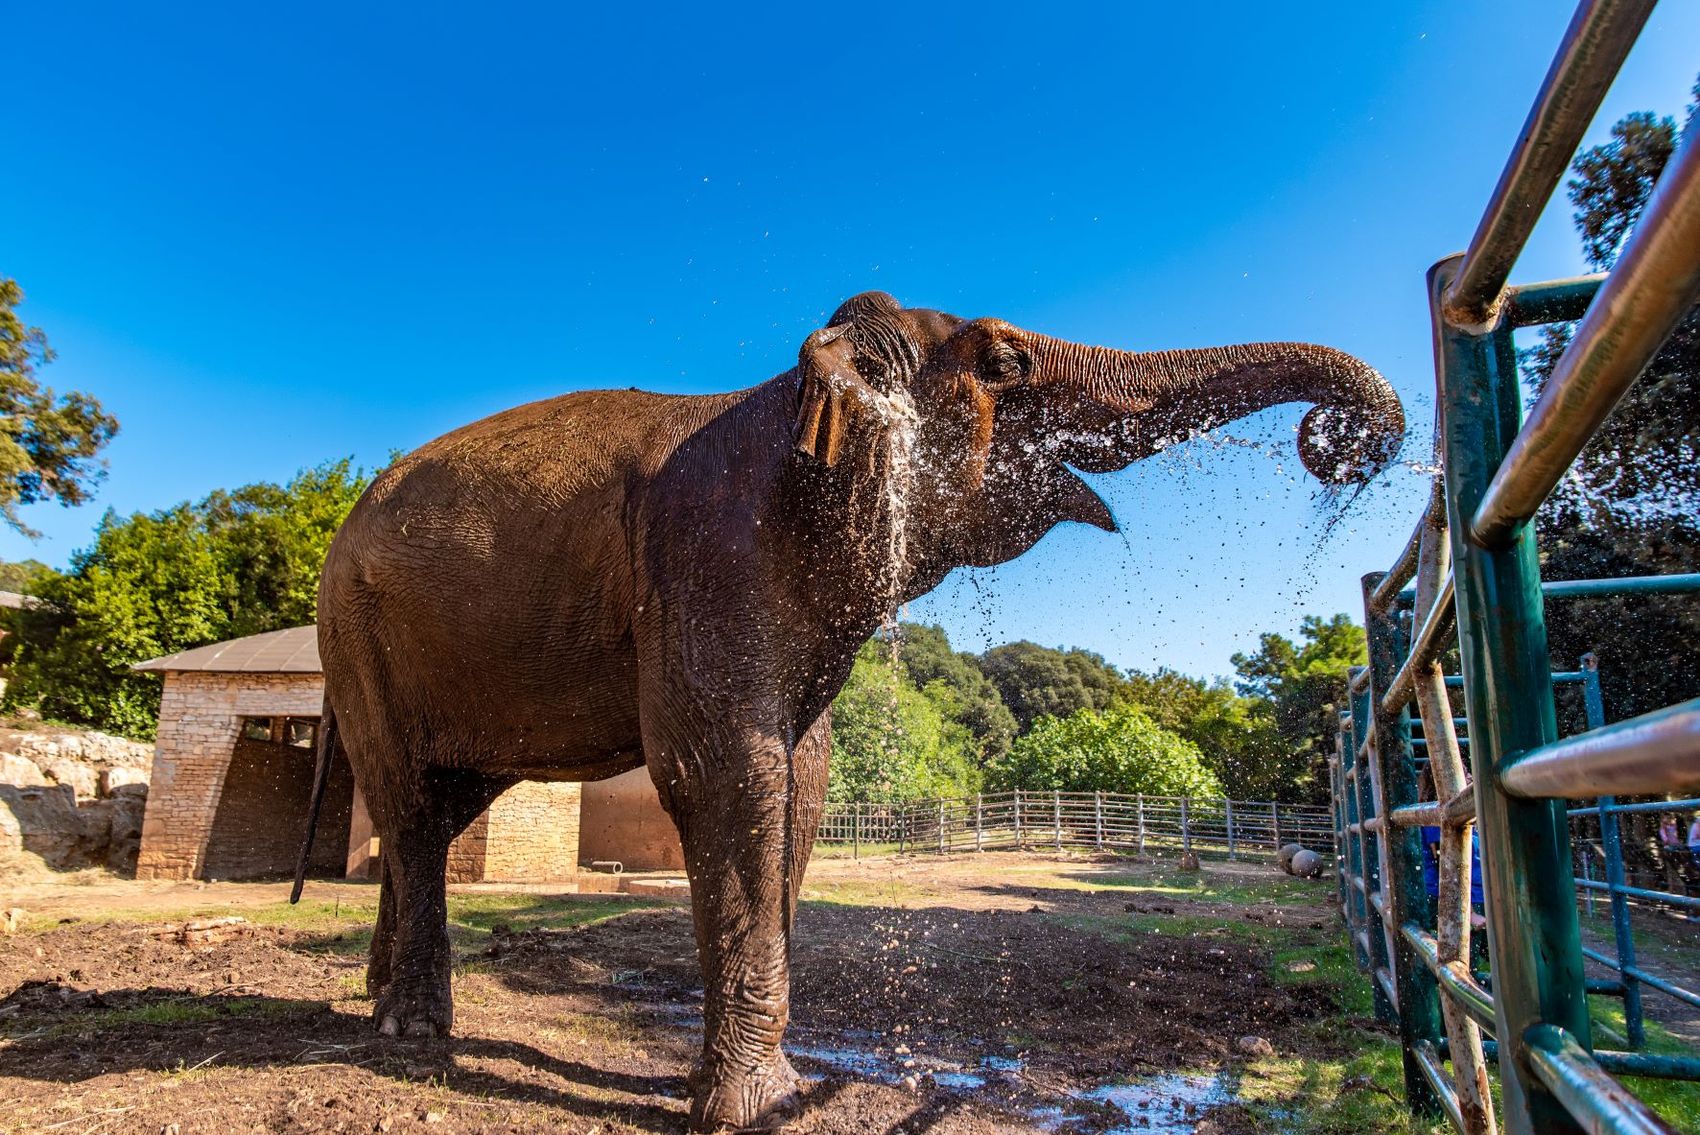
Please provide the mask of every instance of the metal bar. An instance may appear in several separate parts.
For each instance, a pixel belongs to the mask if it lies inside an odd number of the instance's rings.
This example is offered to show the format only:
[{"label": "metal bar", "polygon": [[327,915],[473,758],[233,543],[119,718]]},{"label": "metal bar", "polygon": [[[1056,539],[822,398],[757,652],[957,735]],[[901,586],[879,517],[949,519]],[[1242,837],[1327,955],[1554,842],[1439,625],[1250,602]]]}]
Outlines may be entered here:
[{"label": "metal bar", "polygon": [[1412,945],[1429,970],[1435,975],[1440,985],[1475,1022],[1491,1031],[1495,1026],[1495,1004],[1493,996],[1470,974],[1467,963],[1462,959],[1443,963],[1439,957],[1437,940],[1422,929],[1407,923],[1402,929],[1402,934]]},{"label": "metal bar", "polygon": [[1623,594],[1660,594],[1700,592],[1700,573],[1649,576],[1543,582],[1542,591],[1546,599],[1603,596]]},{"label": "metal bar", "polygon": [[1601,1067],[1573,1034],[1552,1025],[1531,1026],[1523,1040],[1529,1066],[1536,1076],[1557,1099],[1569,1118],[1580,1122],[1582,1130],[1619,1135],[1675,1135],[1675,1131]]},{"label": "metal bar", "polygon": [[1691,1006],[1700,1007],[1700,994],[1675,985],[1649,973],[1637,966],[1623,964],[1620,960],[1588,947],[1583,947],[1584,956],[1618,971],[1671,997]]},{"label": "metal bar", "polygon": [[1692,131],[1665,169],[1628,243],[1554,370],[1526,423],[1499,466],[1470,523],[1471,541],[1484,546],[1499,546],[1536,511],[1629,387],[1636,381],[1689,309],[1700,299],[1700,219],[1700,143]]},{"label": "metal bar", "polygon": [[[1685,812],[1700,810],[1700,798],[1685,798],[1673,800],[1668,799],[1632,804],[1613,804],[1608,809],[1617,814],[1654,812]],[[1580,808],[1569,809],[1568,815],[1575,816],[1594,813],[1600,810],[1600,806],[1596,804]]]},{"label": "metal bar", "polygon": [[1493,978],[1505,1128],[1514,1135],[1579,1133],[1581,1129],[1548,1086],[1530,1076],[1523,1047],[1528,1028],[1541,1023],[1561,1026],[1588,1042],[1589,1024],[1566,815],[1555,802],[1512,799],[1498,785],[1506,757],[1549,743],[1557,737],[1534,533],[1525,528],[1504,548],[1488,549],[1466,539],[1468,521],[1519,427],[1521,384],[1509,326],[1479,334],[1449,324],[1441,305],[1461,262],[1453,257],[1435,265],[1429,274],[1440,414],[1445,429],[1444,469],[1467,715],[1472,724],[1472,760]]},{"label": "metal bar", "polygon": [[[1373,709],[1375,742],[1371,768],[1377,796],[1376,838],[1383,860],[1384,927],[1396,995],[1407,1106],[1418,1116],[1437,1117],[1446,1105],[1434,1092],[1417,1055],[1418,1044],[1434,1044],[1444,1035],[1439,996],[1434,976],[1395,928],[1408,922],[1427,926],[1434,918],[1422,871],[1421,832],[1391,826],[1382,831],[1382,818],[1418,801],[1419,791],[1412,756],[1410,717],[1403,704],[1381,694],[1397,676],[1409,673],[1414,651],[1401,667],[1401,658],[1411,649],[1400,620],[1388,608],[1375,605],[1387,577],[1372,572],[1361,578],[1370,679],[1367,701]],[[1418,537],[1426,530],[1426,518],[1417,528]]]},{"label": "metal bar", "polygon": [[1609,883],[1593,881],[1577,881],[1577,888],[1620,893],[1624,895],[1648,900],[1700,909],[1700,896],[1679,895],[1671,892],[1664,892],[1631,886],[1612,887]]},{"label": "metal bar", "polygon": [[[1626,883],[1620,827],[1616,812],[1611,810],[1616,798],[1606,796],[1599,799],[1599,820],[1607,883],[1610,888],[1621,888]],[[1627,899],[1620,890],[1612,889],[1609,893],[1616,949],[1621,963],[1620,972],[1633,969],[1637,960]],[[1581,657],[1580,667],[1585,675],[1584,698],[1586,718],[1590,731],[1605,727],[1605,717],[1597,657],[1591,652]],[[1632,1049],[1641,1049],[1645,1043],[1645,1030],[1639,982],[1626,974],[1622,986],[1627,1042]]]},{"label": "metal bar", "polygon": [[1442,295],[1442,307],[1449,321],[1461,327],[1483,327],[1494,321],[1505,281],[1654,5],[1652,0],[1584,0],[1575,13],[1455,277]]},{"label": "metal bar", "polygon": [[1503,790],[1520,798],[1558,797],[1579,799],[1603,795],[1633,795],[1700,790],[1700,759],[1700,697],[1671,707],[1531,749],[1503,772]]},{"label": "metal bar", "polygon": [[1443,827],[1467,824],[1475,820],[1476,802],[1473,786],[1467,785],[1447,801],[1433,801],[1399,808],[1390,815],[1391,823],[1398,827],[1411,827],[1432,826]]},{"label": "metal bar", "polygon": [[[1592,1054],[1596,1062],[1606,1071],[1615,1075],[1641,1076],[1650,1078],[1680,1080],[1700,1080],[1700,1057],[1663,1055],[1595,1049]],[[1492,1056],[1497,1050],[1496,1042],[1488,1041],[1483,1044]],[[1442,1055],[1448,1055],[1443,1048]]]},{"label": "metal bar", "polygon": [[1504,318],[1511,326],[1519,328],[1558,322],[1567,322],[1581,319],[1607,275],[1603,273],[1506,288],[1504,296]]},{"label": "metal bar", "polygon": [[1408,657],[1388,685],[1382,701],[1383,713],[1395,714],[1410,701],[1414,694],[1417,672],[1435,661],[1445,649],[1456,627],[1454,601],[1454,578],[1448,573],[1415,638]]},{"label": "metal bar", "polygon": [[1461,1109],[1457,1094],[1441,1063],[1441,1058],[1435,1045],[1425,1041],[1418,1044],[1412,1054],[1420,1071],[1426,1080],[1431,1094],[1437,1101],[1455,1128],[1468,1133],[1473,1129],[1468,1125]]},{"label": "metal bar", "polygon": [[1400,593],[1400,589],[1411,580],[1417,568],[1420,543],[1424,525],[1420,522],[1411,534],[1392,567],[1385,573],[1369,598],[1369,604],[1377,612],[1385,612]]}]

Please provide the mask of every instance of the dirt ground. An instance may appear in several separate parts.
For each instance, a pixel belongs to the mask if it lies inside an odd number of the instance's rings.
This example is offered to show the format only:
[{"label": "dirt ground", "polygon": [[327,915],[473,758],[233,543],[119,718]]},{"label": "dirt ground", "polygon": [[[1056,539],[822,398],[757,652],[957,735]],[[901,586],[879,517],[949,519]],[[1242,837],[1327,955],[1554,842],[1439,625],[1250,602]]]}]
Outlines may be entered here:
[{"label": "dirt ground", "polygon": [[[0,941],[0,1130],[78,1134],[272,1131],[683,1132],[686,1077],[699,1045],[701,995],[687,910],[680,905],[598,896],[457,893],[456,950],[456,1036],[442,1041],[395,1041],[374,1036],[361,987],[371,886],[313,884],[308,909],[281,907],[278,885],[107,884],[33,888],[6,897],[30,913],[26,929]],[[1087,1098],[1091,1088],[1166,1072],[1231,1073],[1260,1038],[1276,1051],[1315,1042],[1315,1021],[1338,1010],[1319,986],[1278,982],[1271,975],[1269,933],[1296,943],[1331,939],[1332,884],[1275,883],[1267,865],[1207,864],[1204,882],[1182,884],[1129,861],[991,854],[954,860],[817,860],[795,931],[793,1018],[787,1048],[811,1084],[797,1135],[906,1135],[1121,1128],[1232,1133],[1258,1130],[1249,1112],[1216,1099],[1153,1098],[1130,1116]],[[181,919],[219,913],[247,917],[213,942],[184,942]]]}]

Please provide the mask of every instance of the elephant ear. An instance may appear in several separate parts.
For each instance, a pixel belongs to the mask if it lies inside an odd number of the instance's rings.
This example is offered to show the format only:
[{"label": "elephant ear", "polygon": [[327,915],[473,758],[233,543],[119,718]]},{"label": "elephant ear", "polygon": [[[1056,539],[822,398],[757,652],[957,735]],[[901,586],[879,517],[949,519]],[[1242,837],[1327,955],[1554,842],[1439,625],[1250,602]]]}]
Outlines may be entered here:
[{"label": "elephant ear", "polygon": [[854,366],[854,347],[844,325],[822,328],[809,336],[799,354],[799,400],[794,426],[794,439],[797,450],[829,466],[837,464],[843,448],[848,418],[863,401],[862,381]]},{"label": "elephant ear", "polygon": [[838,462],[853,418],[876,411],[895,384],[909,381],[920,364],[920,350],[902,320],[902,307],[890,294],[875,291],[856,295],[837,308],[826,327],[808,336],[799,354],[800,389],[794,436],[797,449],[830,466]]}]

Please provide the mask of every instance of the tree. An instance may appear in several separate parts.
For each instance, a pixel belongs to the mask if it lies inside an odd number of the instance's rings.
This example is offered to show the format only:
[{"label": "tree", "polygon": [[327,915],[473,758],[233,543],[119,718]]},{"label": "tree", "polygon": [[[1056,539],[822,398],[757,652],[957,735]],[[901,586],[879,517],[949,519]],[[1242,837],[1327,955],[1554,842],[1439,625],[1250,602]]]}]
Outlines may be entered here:
[{"label": "tree", "polygon": [[31,595],[50,577],[56,574],[52,568],[37,560],[31,558],[13,562],[0,561],[0,590]]},{"label": "tree", "polygon": [[1300,768],[1292,758],[1290,748],[1283,740],[1264,701],[1238,695],[1225,680],[1206,681],[1163,668],[1152,674],[1130,672],[1122,699],[1145,709],[1156,723],[1195,744],[1205,765],[1219,779],[1227,796],[1243,800],[1286,800],[1302,798]]},{"label": "tree", "polygon": [[96,531],[95,545],[76,554],[69,572],[41,582],[40,605],[17,613],[18,643],[13,680],[5,692],[8,706],[34,705],[46,716],[142,738],[154,735],[160,690],[157,676],[131,672],[134,662],[230,638],[309,623],[314,619],[318,574],[332,536],[366,484],[368,477],[344,460],[304,471],[286,485],[255,484],[161,511],[122,518],[109,511]]},{"label": "tree", "polygon": [[898,657],[911,681],[941,706],[950,705],[950,718],[968,730],[972,737],[973,756],[981,765],[1005,755],[1018,732],[1018,724],[993,683],[985,676],[975,655],[953,650],[943,629],[936,625],[901,624]]},{"label": "tree", "polygon": [[35,371],[55,358],[42,329],[24,324],[15,311],[25,296],[14,278],[0,278],[0,516],[14,529],[32,538],[40,535],[22,522],[19,506],[57,499],[66,507],[85,503],[106,469],[97,456],[117,432],[119,423],[92,396],[78,391],[60,395],[38,383]]},{"label": "tree", "polygon": [[987,769],[987,787],[995,791],[1012,790],[1136,793],[1172,796],[1220,796],[1222,786],[1205,766],[1196,745],[1157,725],[1145,711],[1128,703],[1100,711],[1082,708],[1065,717],[1044,717],[1014,743],[1008,755]]},{"label": "tree", "polygon": [[1368,662],[1365,631],[1343,613],[1328,619],[1306,615],[1301,624],[1302,647],[1279,634],[1267,633],[1260,637],[1260,649],[1251,656],[1236,652],[1231,659],[1240,677],[1236,685],[1242,695],[1261,700],[1260,712],[1273,727],[1292,763],[1293,775],[1287,783],[1293,796],[1318,800],[1327,793],[1326,759],[1333,749],[1339,710],[1343,708],[1348,668]]},{"label": "tree", "polygon": [[[1596,434],[1535,520],[1544,576],[1549,579],[1609,577],[1691,571],[1700,558],[1700,314],[1691,312]],[[1549,639],[1555,669],[1574,669],[1581,654],[1592,650],[1599,656],[1608,717],[1621,719],[1700,694],[1693,643],[1700,640],[1700,604],[1679,595],[1566,600],[1547,607]],[[1617,121],[1607,142],[1584,150],[1574,161],[1568,191],[1585,257],[1595,270],[1610,270],[1625,245],[1678,141],[1675,120],[1641,111]],[[1525,379],[1534,394],[1543,390],[1571,339],[1572,325],[1544,327],[1540,342],[1522,355]],[[1697,82],[1686,128],[1693,131],[1700,119],[1700,86]],[[1578,707],[1564,704],[1570,729],[1580,727]]]},{"label": "tree", "polygon": [[1099,655],[1078,648],[1066,651],[1043,647],[1025,640],[996,647],[979,656],[982,671],[997,689],[1023,733],[1042,716],[1066,716],[1082,708],[1101,709],[1108,707],[1126,683],[1118,671]]},{"label": "tree", "polygon": [[861,647],[847,682],[832,705],[833,749],[827,799],[836,802],[896,802],[971,794],[979,788],[979,773],[971,753],[971,737],[966,729],[949,718],[949,691],[942,681],[931,684],[944,695],[939,700],[916,688],[901,665],[892,663],[888,644],[875,639]]}]

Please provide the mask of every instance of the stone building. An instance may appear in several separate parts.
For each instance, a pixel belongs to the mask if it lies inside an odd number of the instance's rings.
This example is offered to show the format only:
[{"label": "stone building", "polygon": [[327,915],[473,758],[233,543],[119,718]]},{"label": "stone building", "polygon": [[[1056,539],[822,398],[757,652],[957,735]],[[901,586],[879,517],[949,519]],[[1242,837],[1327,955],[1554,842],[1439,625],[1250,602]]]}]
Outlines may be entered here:
[{"label": "stone building", "polygon": [[[218,643],[137,664],[136,669],[162,673],[164,680],[158,734],[137,868],[137,878],[249,879],[286,876],[293,872],[309,799],[323,693],[315,626],[305,626]],[[573,880],[582,861],[620,862],[625,869],[650,870],[682,867],[678,840],[644,768],[594,784],[523,782],[502,795],[450,847],[450,881],[561,882]],[[348,762],[334,759],[317,830],[310,874],[319,877],[372,877],[379,847]]]}]

